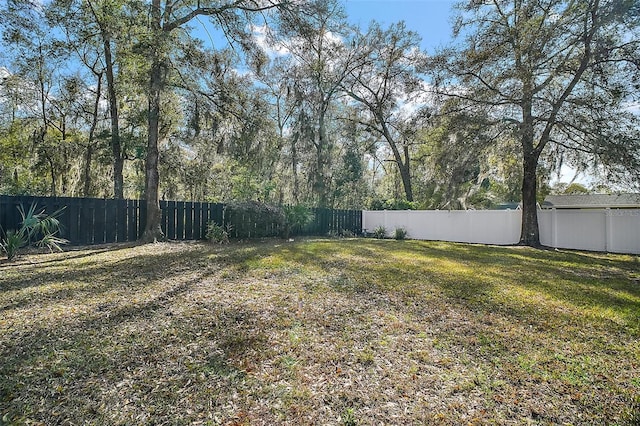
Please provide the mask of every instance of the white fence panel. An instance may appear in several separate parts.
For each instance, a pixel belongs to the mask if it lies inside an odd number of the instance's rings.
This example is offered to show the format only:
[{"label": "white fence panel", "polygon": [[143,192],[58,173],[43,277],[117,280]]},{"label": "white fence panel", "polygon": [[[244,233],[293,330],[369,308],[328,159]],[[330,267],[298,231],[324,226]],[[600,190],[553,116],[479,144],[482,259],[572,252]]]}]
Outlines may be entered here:
[{"label": "white fence panel", "polygon": [[629,253],[640,254],[640,210],[615,210],[613,209],[606,212],[610,233],[609,231],[608,251],[619,253]]},{"label": "white fence panel", "polygon": [[392,236],[396,228],[406,228],[409,238],[428,240],[441,240],[445,241],[492,244],[513,244],[518,242],[520,231],[521,211],[471,211],[363,211],[363,228],[370,232],[379,226],[385,227],[388,236]]},{"label": "white fence panel", "polygon": [[479,210],[469,212],[473,221],[471,229],[471,242],[506,245],[507,244],[515,244],[520,240],[521,224],[521,210],[511,210],[499,211]]},{"label": "white fence panel", "polygon": [[[486,210],[470,211],[439,211],[363,211],[363,228],[370,232],[379,226],[384,226],[388,236],[392,236],[396,228],[406,228],[409,238],[427,240],[509,245],[519,242],[521,223],[521,210],[505,211]],[[640,210],[592,209],[594,210],[538,210],[541,243],[551,247],[610,252],[640,254]]]},{"label": "white fence panel", "polygon": [[603,210],[559,210],[554,209],[538,211],[539,223],[541,229],[550,229],[550,232],[541,233],[541,243],[550,247],[575,249],[597,251],[606,251],[607,240],[606,229],[606,218]]}]

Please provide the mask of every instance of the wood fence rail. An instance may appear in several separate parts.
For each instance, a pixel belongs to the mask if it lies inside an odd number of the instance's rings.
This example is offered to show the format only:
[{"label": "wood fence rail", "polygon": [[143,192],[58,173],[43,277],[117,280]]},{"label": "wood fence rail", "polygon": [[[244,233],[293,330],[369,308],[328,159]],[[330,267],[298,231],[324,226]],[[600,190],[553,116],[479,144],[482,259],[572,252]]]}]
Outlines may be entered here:
[{"label": "wood fence rail", "polygon": [[[37,213],[44,209],[47,215],[64,208],[58,218],[61,224],[61,236],[69,241],[69,245],[85,245],[134,241],[140,237],[146,225],[146,206],[144,200],[130,200],[60,197],[16,196],[0,195],[0,228],[5,231],[19,228],[22,219],[18,207],[22,206],[26,211],[34,203],[37,207]],[[173,240],[196,240],[205,238],[208,223],[213,222],[222,226],[228,226],[232,231],[242,229],[245,233],[240,237],[264,237],[281,235],[283,225],[275,221],[266,224],[263,218],[253,217],[249,214],[239,215],[229,215],[225,204],[215,203],[172,201],[160,201],[162,213],[162,228],[167,238]],[[313,208],[314,220],[298,233],[306,235],[325,235],[331,232],[348,231],[355,234],[360,234],[362,230],[362,211]]]}]

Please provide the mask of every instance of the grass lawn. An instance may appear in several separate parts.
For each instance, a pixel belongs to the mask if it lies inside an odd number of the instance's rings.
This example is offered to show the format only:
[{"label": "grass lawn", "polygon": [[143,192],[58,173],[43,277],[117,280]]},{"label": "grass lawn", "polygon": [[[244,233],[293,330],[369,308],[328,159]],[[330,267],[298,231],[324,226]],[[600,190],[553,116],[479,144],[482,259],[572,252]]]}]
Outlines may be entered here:
[{"label": "grass lawn", "polygon": [[199,243],[161,243],[134,247],[120,246],[20,257],[16,262],[0,264],[0,424],[194,425],[199,424],[254,425],[567,424],[640,424],[640,262],[636,256],[534,250],[529,248],[491,247],[434,242],[351,239],[341,240],[311,239],[289,243],[276,240],[215,246]]}]

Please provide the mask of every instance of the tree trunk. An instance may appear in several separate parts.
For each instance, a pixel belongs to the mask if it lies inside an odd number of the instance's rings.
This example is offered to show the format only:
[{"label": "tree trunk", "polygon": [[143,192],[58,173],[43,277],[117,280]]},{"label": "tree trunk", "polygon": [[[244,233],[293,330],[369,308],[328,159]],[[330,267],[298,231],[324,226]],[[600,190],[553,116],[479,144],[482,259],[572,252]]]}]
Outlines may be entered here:
[{"label": "tree trunk", "polygon": [[[403,153],[401,154],[401,153],[389,129],[384,121],[383,113],[373,110],[382,128],[382,133],[390,147],[394,156],[394,159],[398,167],[403,185],[403,187],[407,201],[413,202],[413,196],[410,169],[410,154],[407,146],[405,144]],[[402,154],[404,155],[404,161],[403,159]]]},{"label": "tree trunk", "polygon": [[119,199],[124,198],[123,189],[123,165],[124,161],[123,157],[119,132],[119,124],[118,101],[115,88],[114,75],[111,47],[111,42],[109,34],[103,29],[102,34],[106,67],[107,86],[109,97],[110,116],[111,126],[111,143],[113,159],[113,174],[114,198]]},{"label": "tree trunk", "polygon": [[105,66],[110,113],[111,129],[111,144],[113,160],[113,178],[114,198],[119,199],[124,198],[123,191],[123,166],[124,160],[122,152],[119,130],[119,124],[118,103],[115,86],[112,49],[111,44],[111,35],[110,30],[94,8],[91,2],[87,2],[100,29],[103,45]]},{"label": "tree trunk", "polygon": [[54,165],[52,160],[50,156],[47,155],[47,160],[49,165],[50,171],[51,183],[50,190],[52,198],[57,196],[56,189],[57,186],[56,181],[56,174]]},{"label": "tree trunk", "polygon": [[[19,179],[18,170],[16,166],[13,171],[13,177],[14,183],[16,186],[17,188],[19,181]],[[17,164],[17,158],[15,163]],[[14,157],[15,159],[15,156]]]},{"label": "tree trunk", "polygon": [[408,164],[398,164],[398,166],[400,173],[404,191],[405,193],[406,201],[410,202],[414,202],[413,196],[411,180],[410,176],[410,172]]},{"label": "tree trunk", "polygon": [[406,199],[409,202],[414,202],[413,196],[412,185],[410,171],[410,159],[409,148],[405,144],[404,149],[404,162],[398,165],[399,167],[405,193]]},{"label": "tree trunk", "polygon": [[[166,239],[161,227],[161,210],[159,204],[159,173],[158,169],[159,155],[158,147],[159,137],[160,102],[162,92],[164,85],[163,65],[159,46],[155,46],[151,52],[151,63],[148,100],[148,138],[145,168],[145,195],[147,211],[145,229],[141,238],[145,242],[153,242]],[[151,26],[156,38],[161,36],[161,21],[162,17],[160,0],[152,0],[151,15]]]},{"label": "tree trunk", "polygon": [[541,247],[539,233],[539,228],[537,212],[537,172],[538,154],[530,150],[524,150],[523,170],[522,193],[522,221],[521,234],[519,244],[535,247]]},{"label": "tree trunk", "polygon": [[298,133],[295,133],[291,145],[291,153],[292,159],[291,163],[293,182],[293,199],[295,204],[299,204],[299,190],[298,167],[298,160],[297,147]]},{"label": "tree trunk", "polygon": [[97,79],[96,98],[94,104],[92,121],[88,137],[88,143],[85,158],[85,165],[83,173],[84,184],[83,191],[84,197],[91,197],[91,166],[93,155],[93,147],[95,132],[98,122],[99,109],[101,98],[102,77],[102,73],[97,73]]},{"label": "tree trunk", "polygon": [[[539,140],[537,148],[534,144],[533,94],[533,79],[530,72],[527,70],[522,74],[523,90],[523,97],[521,102],[522,114],[522,122],[520,126],[520,134],[523,157],[522,205],[522,222],[520,239],[519,244],[535,247],[540,247],[538,218],[537,215],[537,167],[541,151],[544,146],[543,142]],[[519,57],[517,60],[518,68],[522,65]]]},{"label": "tree trunk", "polygon": [[326,167],[330,161],[329,157],[330,155],[328,139],[326,132],[325,121],[325,117],[327,105],[325,103],[321,108],[318,123],[318,142],[316,146],[317,157],[314,189],[318,197],[318,207],[327,207],[328,201],[326,171]]},{"label": "tree trunk", "polygon": [[83,173],[83,197],[91,197],[91,166],[93,154],[93,147],[92,145],[93,141],[91,136],[87,146],[85,157],[85,161]]},{"label": "tree trunk", "polygon": [[154,242],[160,240],[164,240],[165,236],[161,228],[161,210],[159,204],[159,176],[158,167],[159,153],[158,148],[159,130],[160,100],[163,83],[162,78],[162,65],[160,61],[154,58],[151,70],[148,117],[148,139],[145,169],[145,195],[147,211],[145,229],[141,239],[145,242]]}]

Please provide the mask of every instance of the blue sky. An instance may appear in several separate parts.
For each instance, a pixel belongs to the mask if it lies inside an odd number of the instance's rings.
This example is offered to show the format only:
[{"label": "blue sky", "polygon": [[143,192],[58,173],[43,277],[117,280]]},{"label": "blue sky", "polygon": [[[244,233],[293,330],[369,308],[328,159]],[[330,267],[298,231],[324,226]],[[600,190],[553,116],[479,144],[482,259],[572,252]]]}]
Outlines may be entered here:
[{"label": "blue sky", "polygon": [[452,7],[456,2],[452,0],[345,0],[346,10],[350,21],[364,29],[372,20],[376,20],[385,26],[403,20],[409,29],[414,31],[422,36],[422,47],[432,54],[434,49],[448,43],[452,36],[451,23]]}]

